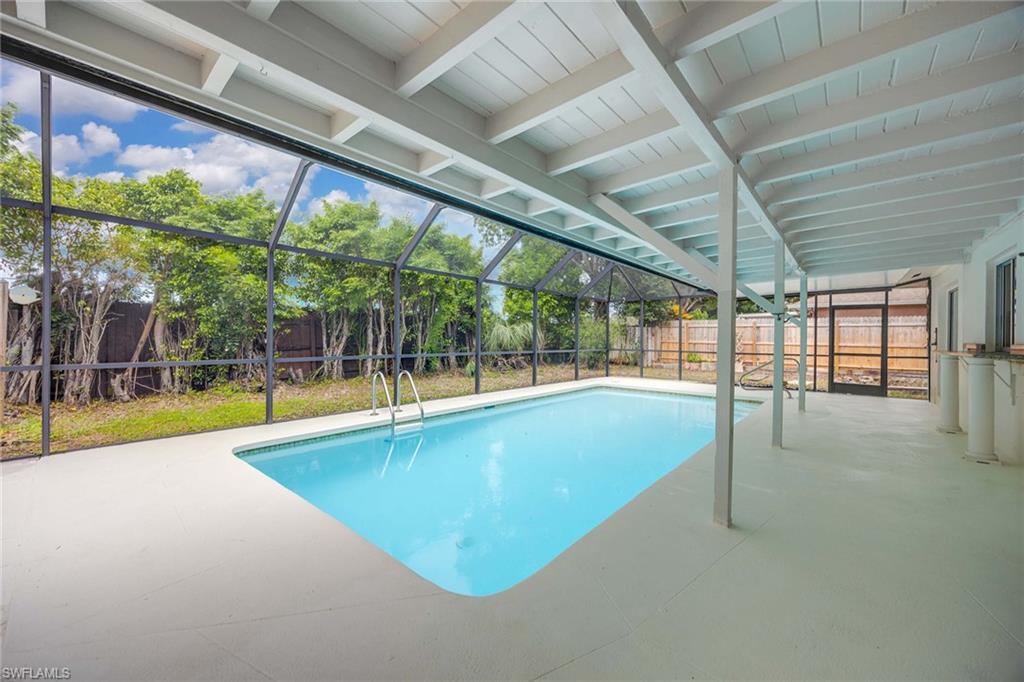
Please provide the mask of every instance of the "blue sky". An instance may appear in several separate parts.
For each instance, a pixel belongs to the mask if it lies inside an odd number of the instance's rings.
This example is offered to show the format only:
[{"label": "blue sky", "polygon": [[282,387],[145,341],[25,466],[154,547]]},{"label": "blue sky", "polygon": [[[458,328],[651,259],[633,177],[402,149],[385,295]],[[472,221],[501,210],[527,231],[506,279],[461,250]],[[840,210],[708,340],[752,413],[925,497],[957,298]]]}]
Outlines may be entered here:
[{"label": "blue sky", "polygon": [[[105,178],[134,177],[140,179],[181,167],[202,183],[204,192],[219,196],[261,189],[278,204],[282,201],[299,161],[293,156],[125,100],[62,79],[54,79],[53,92],[54,135],[53,148],[54,170],[61,175]],[[319,210],[325,200],[376,201],[385,217],[407,217],[419,223],[431,204],[412,195],[329,169],[313,167],[302,188],[293,217],[298,220]],[[27,130],[22,140],[22,147],[39,153],[39,75],[34,70],[3,60],[0,76],[3,102],[13,101],[20,107],[16,122]],[[460,234],[474,234],[471,216],[444,212],[449,229]]]}]

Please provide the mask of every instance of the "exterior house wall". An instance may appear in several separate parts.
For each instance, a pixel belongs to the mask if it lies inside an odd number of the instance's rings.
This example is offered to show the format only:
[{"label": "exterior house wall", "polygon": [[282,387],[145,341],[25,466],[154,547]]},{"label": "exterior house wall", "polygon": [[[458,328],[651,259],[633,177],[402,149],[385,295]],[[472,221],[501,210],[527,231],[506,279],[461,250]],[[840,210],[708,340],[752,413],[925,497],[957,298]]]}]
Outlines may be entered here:
[{"label": "exterior house wall", "polygon": [[[1016,254],[1018,258],[1015,327],[1015,337],[1019,343],[1024,335],[1024,259],[1019,256],[1024,250],[1024,216],[1019,216],[976,244],[965,263],[948,267],[933,278],[933,311],[932,334],[939,350],[949,350],[947,341],[948,309],[948,293],[954,288],[958,290],[959,310],[958,336],[960,343],[984,342],[988,348],[994,348],[995,332],[995,266]],[[1024,364],[997,361],[995,387],[995,439],[996,455],[1005,463],[1024,463]],[[967,397],[967,374],[961,363],[959,383],[960,426],[966,429],[970,407]],[[933,400],[937,402],[943,389],[939,383],[938,357],[933,357]]]}]

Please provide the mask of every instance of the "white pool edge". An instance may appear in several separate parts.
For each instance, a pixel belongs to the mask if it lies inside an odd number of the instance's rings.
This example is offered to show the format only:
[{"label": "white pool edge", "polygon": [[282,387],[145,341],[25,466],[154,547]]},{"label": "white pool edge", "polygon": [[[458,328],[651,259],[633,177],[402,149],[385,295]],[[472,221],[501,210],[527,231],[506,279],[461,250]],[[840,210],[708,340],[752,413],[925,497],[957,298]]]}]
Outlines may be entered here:
[{"label": "white pool edge", "polygon": [[[422,403],[426,419],[527,400],[598,388],[614,388],[710,398],[716,397],[716,385],[683,381],[636,377],[600,377],[461,396],[428,400]],[[310,424],[313,430],[243,443],[231,448],[231,454],[237,456],[248,451],[290,443],[300,440],[315,439],[390,425],[390,416],[385,405],[376,416],[365,410],[276,422],[268,427]],[[736,388],[735,399],[749,402],[763,403],[771,396],[770,392],[758,392]],[[341,424],[324,427],[316,423],[325,419],[342,420]],[[409,409],[410,403],[405,403],[405,408]]]}]

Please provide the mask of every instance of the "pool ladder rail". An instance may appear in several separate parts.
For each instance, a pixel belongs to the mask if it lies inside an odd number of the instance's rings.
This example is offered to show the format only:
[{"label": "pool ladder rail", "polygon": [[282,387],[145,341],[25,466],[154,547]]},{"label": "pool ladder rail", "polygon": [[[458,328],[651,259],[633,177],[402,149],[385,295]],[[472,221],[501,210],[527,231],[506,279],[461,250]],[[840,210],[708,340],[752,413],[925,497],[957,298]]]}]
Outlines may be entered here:
[{"label": "pool ladder rail", "polygon": [[[378,415],[378,408],[377,387],[379,378],[383,389],[390,415],[390,425],[392,437],[401,431],[408,431],[422,429],[424,425],[425,414],[414,379],[408,370],[403,370],[399,373],[396,384],[399,388],[403,376],[407,376],[419,411],[419,420],[409,420],[402,422],[398,422],[396,413],[401,411],[401,404],[395,405],[392,401],[387,385],[387,378],[382,370],[377,372],[372,376],[372,387],[371,398],[372,406],[371,415]],[[400,394],[395,397],[400,399]]]},{"label": "pool ladder rail", "polygon": [[[751,375],[773,365],[775,361],[768,361],[768,362],[760,364],[743,373],[736,382],[738,387],[748,390],[772,390],[772,385],[767,386],[754,384],[745,384],[743,380]],[[801,370],[801,366],[799,360],[792,358],[784,358],[782,362],[793,362],[797,367],[799,377]],[[785,384],[785,380],[782,387],[785,392],[788,399],[792,399],[792,391]]]}]

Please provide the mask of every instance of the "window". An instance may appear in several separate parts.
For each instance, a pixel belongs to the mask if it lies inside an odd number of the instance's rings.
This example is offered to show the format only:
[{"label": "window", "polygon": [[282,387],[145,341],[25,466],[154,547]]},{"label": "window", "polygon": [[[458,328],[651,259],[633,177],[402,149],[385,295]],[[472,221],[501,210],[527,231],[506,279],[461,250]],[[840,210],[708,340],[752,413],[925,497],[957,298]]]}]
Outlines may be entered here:
[{"label": "window", "polygon": [[947,351],[955,351],[959,348],[958,335],[958,289],[954,288],[948,292],[947,338]]},{"label": "window", "polygon": [[995,341],[995,350],[1004,350],[1014,343],[1015,291],[1016,287],[1015,274],[1016,259],[1012,257],[996,266],[996,290]]}]

